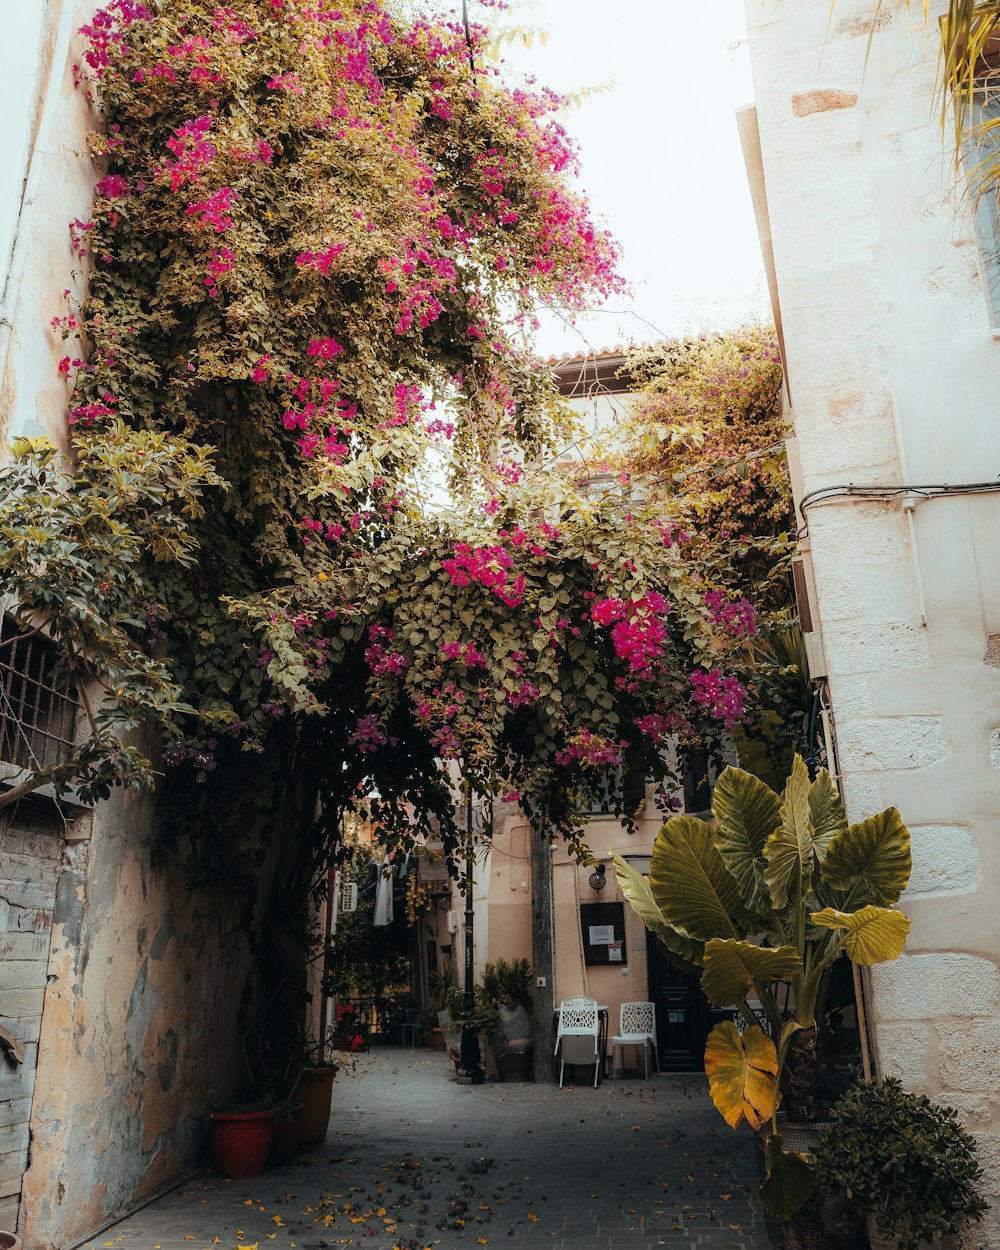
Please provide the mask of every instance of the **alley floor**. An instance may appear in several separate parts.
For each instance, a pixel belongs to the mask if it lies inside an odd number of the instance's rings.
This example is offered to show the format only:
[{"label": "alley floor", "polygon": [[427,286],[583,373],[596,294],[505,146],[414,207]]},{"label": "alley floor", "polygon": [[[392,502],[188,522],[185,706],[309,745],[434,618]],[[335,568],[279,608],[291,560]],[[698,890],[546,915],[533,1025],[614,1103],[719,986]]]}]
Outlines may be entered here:
[{"label": "alley floor", "polygon": [[528,1084],[459,1085],[444,1054],[420,1049],[382,1049],[358,1057],[355,1068],[339,1074],[326,1144],[303,1149],[294,1162],[249,1181],[222,1181],[209,1170],[86,1244],[86,1250],[329,1250],[343,1245],[379,1250],[456,1250],[477,1246],[523,1250],[621,1250],[659,1245],[688,1250],[766,1250],[770,1242],[754,1195],[757,1186],[751,1133],[730,1131],[709,1103],[704,1078],[679,1076],[607,1081],[595,1090],[585,1079],[565,1088]]}]

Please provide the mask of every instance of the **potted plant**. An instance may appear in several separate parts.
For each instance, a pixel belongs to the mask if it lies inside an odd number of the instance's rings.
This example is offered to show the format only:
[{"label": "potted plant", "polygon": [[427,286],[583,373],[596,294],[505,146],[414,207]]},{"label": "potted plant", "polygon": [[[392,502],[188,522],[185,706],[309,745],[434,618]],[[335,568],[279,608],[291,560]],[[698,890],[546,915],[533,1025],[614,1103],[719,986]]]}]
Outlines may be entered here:
[{"label": "potted plant", "polygon": [[977,1162],[975,1140],[959,1124],[956,1112],[903,1089],[898,1079],[862,1082],[834,1105],[830,1126],[823,1131],[813,1153],[820,1188],[839,1195],[861,1223],[867,1219],[872,1250],[917,1250],[922,1247],[958,1245],[952,1238],[967,1222],[981,1219],[987,1207],[977,1184],[983,1173]]},{"label": "potted plant", "polygon": [[[893,908],[910,876],[910,837],[896,810],[891,808],[850,827],[830,773],[821,769],[813,782],[799,756],[780,796],[753,775],[732,767],[720,774],[713,796],[714,825],[687,815],[668,820],[656,838],[648,878],[614,855],[621,890],[669,957],[686,971],[700,972],[702,991],[715,1007],[737,1007],[748,1022],[756,1019],[747,1001],[751,996],[760,1001],[771,1035],[753,1023],[741,1035],[731,1020],[716,1025],[708,1039],[705,1062],[712,1100],[734,1130],[745,1117],[755,1131],[771,1125],[764,1144],[764,1179],[758,1194],[766,1212],[785,1220],[807,1202],[816,1185],[815,1169],[804,1154],[785,1149],[777,1118],[779,1102],[808,1107],[815,1083],[817,1023],[834,963],[841,954],[866,967],[899,956],[909,929],[909,918]],[[790,1009],[783,1012],[774,986],[781,981],[790,987]]]},{"label": "potted plant", "polygon": [[500,1081],[525,1081],[530,1077],[533,1036],[529,1014],[532,1001],[531,966],[526,958],[510,961],[499,959],[486,965],[483,972],[481,991],[483,1003],[496,1014],[497,1025],[487,1036],[494,1055]]},{"label": "potted plant", "polygon": [[298,1139],[302,1144],[314,1144],[323,1141],[326,1137],[330,1116],[333,1084],[339,1068],[333,1057],[335,1038],[332,1030],[325,1039],[308,1043],[290,1101],[300,1106],[296,1119]]},{"label": "potted plant", "polygon": [[439,1016],[445,1034],[449,1055],[458,1070],[461,1057],[461,1037],[466,1028],[487,1037],[499,1028],[499,1017],[495,1008],[484,1000],[481,986],[475,986],[472,1012],[467,1018],[465,1012],[464,992],[455,985],[448,990],[446,1008]]}]

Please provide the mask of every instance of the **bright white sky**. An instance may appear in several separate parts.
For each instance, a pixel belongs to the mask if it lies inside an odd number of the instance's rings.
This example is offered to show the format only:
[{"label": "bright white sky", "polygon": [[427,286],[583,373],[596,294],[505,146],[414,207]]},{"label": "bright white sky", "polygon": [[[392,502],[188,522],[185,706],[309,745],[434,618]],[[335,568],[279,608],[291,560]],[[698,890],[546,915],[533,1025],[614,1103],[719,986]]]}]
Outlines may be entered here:
[{"label": "bright white sky", "polygon": [[[726,327],[753,315],[769,316],[761,259],[735,118],[735,109],[754,99],[747,46],[726,47],[745,38],[745,0],[551,0],[536,0],[532,6],[515,10],[516,21],[550,31],[547,46],[507,47],[502,55],[518,70],[535,74],[539,82],[565,92],[615,79],[612,91],[592,96],[563,120],[582,147],[582,187],[623,247],[623,270],[634,289],[634,299],[610,302],[609,309],[580,322],[576,330],[551,320],[543,324],[539,346],[548,355]],[[475,21],[480,0],[469,0],[470,16]]]}]

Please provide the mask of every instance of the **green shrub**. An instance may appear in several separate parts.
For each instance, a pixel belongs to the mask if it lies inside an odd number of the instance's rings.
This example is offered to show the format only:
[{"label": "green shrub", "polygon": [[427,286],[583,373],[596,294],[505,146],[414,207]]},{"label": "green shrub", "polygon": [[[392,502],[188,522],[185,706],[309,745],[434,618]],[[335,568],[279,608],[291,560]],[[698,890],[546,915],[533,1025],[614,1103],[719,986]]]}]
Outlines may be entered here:
[{"label": "green shrub", "polygon": [[905,1091],[898,1080],[891,1079],[863,1082],[839,1100],[831,1112],[832,1125],[823,1132],[814,1153],[820,1187],[840,1194],[860,1218],[873,1212],[880,1235],[898,1237],[901,1250],[916,1250],[921,1239],[932,1240],[935,1235],[958,1232],[965,1221],[980,1220],[987,1206],[977,1185],[982,1173],[977,1161],[975,1140],[959,1125],[956,1110],[931,1103],[926,1097]]}]

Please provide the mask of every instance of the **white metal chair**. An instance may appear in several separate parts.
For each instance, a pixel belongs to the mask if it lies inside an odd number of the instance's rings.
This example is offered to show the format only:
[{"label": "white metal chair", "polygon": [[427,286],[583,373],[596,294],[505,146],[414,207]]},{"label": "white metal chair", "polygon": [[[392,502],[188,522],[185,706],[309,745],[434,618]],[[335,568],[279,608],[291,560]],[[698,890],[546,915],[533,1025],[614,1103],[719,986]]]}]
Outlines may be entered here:
[{"label": "white metal chair", "polygon": [[595,1068],[594,1087],[597,1087],[600,1071],[601,1057],[599,1051],[599,1014],[596,1000],[582,997],[564,999],[560,1004],[555,1050],[560,1055],[560,1072],[559,1085],[562,1089],[565,1063],[576,1064],[593,1064]]},{"label": "white metal chair", "polygon": [[652,1045],[655,1069],[658,1073],[658,1053],[655,1012],[655,1005],[651,1002],[640,1002],[630,1001],[621,1004],[620,1017],[620,1033],[611,1038],[613,1076],[617,1078],[617,1048],[629,1045],[641,1045],[643,1048],[646,1079],[649,1074],[648,1057],[649,1059],[648,1045]]}]

